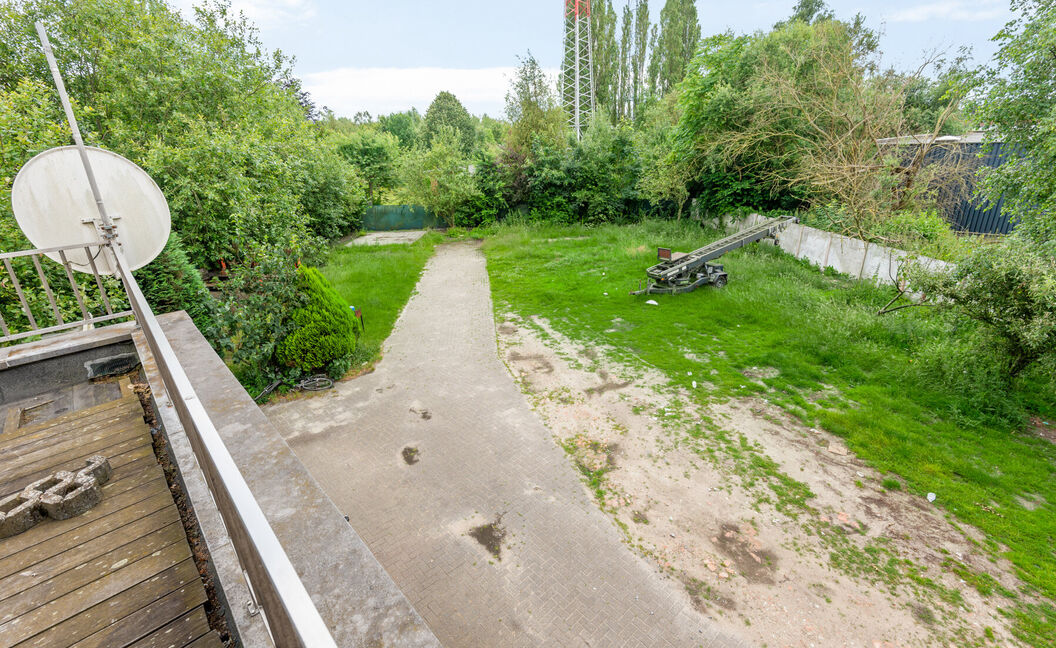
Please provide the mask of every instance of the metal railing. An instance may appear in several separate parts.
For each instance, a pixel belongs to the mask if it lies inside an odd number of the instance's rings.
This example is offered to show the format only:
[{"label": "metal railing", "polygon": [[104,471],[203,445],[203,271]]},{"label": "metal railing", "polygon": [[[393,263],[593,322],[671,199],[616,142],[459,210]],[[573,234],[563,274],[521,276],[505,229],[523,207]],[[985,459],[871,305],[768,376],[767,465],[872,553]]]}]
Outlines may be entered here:
[{"label": "metal railing", "polygon": [[[205,409],[133,275],[119,247],[107,241],[2,253],[0,257],[30,330],[13,333],[0,314],[1,343],[133,316],[141,330],[170,400],[185,431],[231,540],[255,601],[278,648],[336,648],[336,643],[230,453]],[[40,260],[41,255],[57,255],[83,317],[67,322]],[[114,313],[105,285],[107,281],[94,263],[100,254],[108,254],[131,309]],[[84,293],[72,274],[75,268],[83,272],[89,269],[99,293],[97,298],[107,314],[94,316],[85,303],[90,296]],[[41,327],[29,303],[40,300],[40,291],[45,293],[57,325]],[[25,286],[11,261],[29,256],[40,286]]]},{"label": "metal railing", "polygon": [[125,287],[130,304],[180,421],[186,432],[251,588],[251,592],[264,614],[266,624],[278,648],[337,648],[335,642],[249,487],[200,400],[161,327],[134,278],[118,247],[105,245],[115,262],[114,266]]},{"label": "metal railing", "polygon": [[[104,280],[95,262],[107,244],[100,241],[86,244],[77,244],[58,247],[0,253],[6,276],[0,273],[0,288],[13,291],[17,298],[24,321],[21,326],[7,322],[0,308],[0,344],[23,339],[116,320],[133,316],[132,310],[114,311]],[[52,286],[40,260],[43,255],[55,256],[64,270],[68,286]],[[97,291],[94,298],[74,279],[74,265],[79,270],[90,270]],[[72,296],[76,302],[81,317],[64,316],[60,298]],[[15,262],[27,258],[32,262],[32,269],[27,274],[37,277],[33,286],[24,285],[28,268],[22,267],[22,280]],[[46,296],[48,304],[43,307],[44,312],[34,312],[30,297],[42,293]],[[12,330],[29,326],[26,330]],[[94,313],[95,308],[102,312]]]}]

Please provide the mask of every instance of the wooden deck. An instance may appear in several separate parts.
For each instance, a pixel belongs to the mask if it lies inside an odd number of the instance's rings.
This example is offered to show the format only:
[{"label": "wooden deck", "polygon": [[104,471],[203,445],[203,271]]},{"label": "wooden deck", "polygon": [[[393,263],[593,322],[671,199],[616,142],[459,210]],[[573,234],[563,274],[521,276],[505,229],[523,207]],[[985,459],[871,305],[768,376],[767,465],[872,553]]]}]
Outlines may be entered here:
[{"label": "wooden deck", "polygon": [[154,454],[140,404],[126,380],[120,383],[81,386],[0,407],[0,498],[20,490],[26,485],[59,470],[79,471],[88,455],[101,454],[109,459],[113,472],[99,504],[82,515],[60,521],[45,519],[24,533],[0,540],[0,648],[221,647],[217,634],[209,629],[204,608],[206,596],[176,507]]}]

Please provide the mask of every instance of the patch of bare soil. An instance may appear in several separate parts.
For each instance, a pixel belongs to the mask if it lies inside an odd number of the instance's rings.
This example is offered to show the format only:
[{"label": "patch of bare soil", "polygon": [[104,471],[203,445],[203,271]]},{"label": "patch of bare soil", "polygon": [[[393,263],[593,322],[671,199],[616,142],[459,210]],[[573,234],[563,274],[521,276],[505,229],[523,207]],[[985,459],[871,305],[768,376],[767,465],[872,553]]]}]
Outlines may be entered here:
[{"label": "patch of bare soil", "polygon": [[[881,487],[883,477],[854,456],[840,440],[822,430],[806,428],[762,398],[696,406],[691,395],[668,387],[663,375],[615,365],[594,349],[567,340],[538,318],[527,323],[508,315],[499,325],[499,353],[531,402],[579,470],[602,481],[604,494],[597,502],[625,532],[628,544],[683,586],[688,603],[752,645],[781,646],[942,646],[981,643],[985,628],[992,628],[997,645],[1014,645],[998,608],[1005,602],[984,597],[954,574],[952,567],[988,574],[1009,590],[1019,589],[1009,564],[984,554],[970,528],[954,527],[937,506],[918,496]],[[808,486],[813,494],[804,508],[781,507],[768,483],[774,476],[745,469],[744,453],[771,459],[779,472]],[[749,368],[750,377],[769,377],[769,368]],[[704,394],[712,387],[705,382],[696,387]]]},{"label": "patch of bare soil", "polygon": [[1056,444],[1056,421],[1048,421],[1044,420],[1039,417],[1031,417],[1031,424],[1035,434],[1040,437],[1047,440],[1052,443]]}]

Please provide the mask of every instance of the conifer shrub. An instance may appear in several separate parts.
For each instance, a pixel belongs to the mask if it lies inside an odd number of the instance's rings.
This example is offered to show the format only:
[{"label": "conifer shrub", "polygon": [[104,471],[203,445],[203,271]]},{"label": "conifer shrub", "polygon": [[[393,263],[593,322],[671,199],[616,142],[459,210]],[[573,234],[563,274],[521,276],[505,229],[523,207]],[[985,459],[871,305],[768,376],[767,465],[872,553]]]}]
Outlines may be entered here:
[{"label": "conifer shrub", "polygon": [[348,304],[330,285],[316,268],[302,266],[298,268],[298,284],[305,298],[305,303],[290,314],[290,320],[295,328],[276,347],[276,358],[282,365],[307,373],[324,370],[334,378],[338,378],[347,370],[361,330],[361,325]]},{"label": "conifer shrub", "polygon": [[152,309],[158,314],[182,310],[186,311],[200,331],[215,345],[216,337],[216,306],[198,270],[190,263],[180,237],[173,231],[163,251],[149,264],[133,273]]}]

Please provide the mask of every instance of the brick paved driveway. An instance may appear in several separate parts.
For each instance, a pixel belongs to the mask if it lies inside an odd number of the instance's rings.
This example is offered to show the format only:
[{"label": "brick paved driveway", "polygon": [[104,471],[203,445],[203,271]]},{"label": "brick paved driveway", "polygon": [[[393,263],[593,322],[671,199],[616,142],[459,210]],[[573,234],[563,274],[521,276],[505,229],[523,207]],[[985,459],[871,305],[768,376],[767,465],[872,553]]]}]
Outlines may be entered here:
[{"label": "brick paved driveway", "polygon": [[[483,255],[472,243],[439,246],[390,338],[376,372],[339,385],[326,395],[282,403],[265,411],[446,647],[496,648],[502,646],[737,646],[741,643],[719,634],[708,620],[695,611],[682,589],[622,544],[620,533],[592,501],[572,465],[527,403],[498,356],[489,287]],[[497,559],[475,538],[473,529],[498,521],[506,533]]]}]

